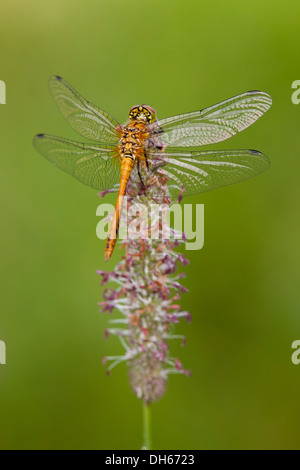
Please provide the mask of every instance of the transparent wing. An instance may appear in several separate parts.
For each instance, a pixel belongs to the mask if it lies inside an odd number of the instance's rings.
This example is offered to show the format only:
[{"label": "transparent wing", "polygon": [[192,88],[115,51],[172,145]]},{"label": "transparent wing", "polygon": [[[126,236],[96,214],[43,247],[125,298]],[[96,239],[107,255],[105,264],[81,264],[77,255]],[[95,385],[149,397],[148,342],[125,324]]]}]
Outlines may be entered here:
[{"label": "transparent wing", "polygon": [[159,172],[167,176],[170,195],[173,201],[176,199],[183,188],[185,189],[183,195],[191,195],[204,192],[224,186],[236,183],[251,177],[265,170],[269,167],[269,159],[257,150],[235,150],[213,151],[184,151],[184,149],[168,149],[165,155],[157,153],[151,156],[153,160],[157,157],[157,162],[161,161],[162,165],[159,169]]},{"label": "transparent wing", "polygon": [[227,139],[251,125],[269,109],[272,103],[271,97],[266,93],[259,91],[251,91],[234,97],[215,105],[202,110],[170,117],[159,121],[159,125],[162,131],[161,138],[163,144],[175,147],[190,147],[201,146],[219,142]]},{"label": "transparent wing", "polygon": [[50,90],[59,109],[74,130],[87,139],[112,143],[116,143],[118,139],[116,132],[116,127],[120,125],[116,120],[104,111],[89,102],[84,98],[68,83],[60,77],[56,76],[50,79],[49,84]]},{"label": "transparent wing", "polygon": [[95,145],[80,143],[50,135],[40,134],[34,138],[33,143],[36,149],[51,162],[83,183],[95,189],[101,190],[112,189],[117,192],[120,180],[120,166],[116,154],[116,150],[113,146],[107,145]]}]

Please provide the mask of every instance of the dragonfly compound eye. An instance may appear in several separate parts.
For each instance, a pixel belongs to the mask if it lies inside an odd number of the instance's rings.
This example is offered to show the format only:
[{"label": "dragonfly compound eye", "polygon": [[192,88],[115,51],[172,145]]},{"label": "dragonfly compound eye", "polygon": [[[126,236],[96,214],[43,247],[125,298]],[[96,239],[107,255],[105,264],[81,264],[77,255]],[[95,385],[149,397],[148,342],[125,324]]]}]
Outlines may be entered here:
[{"label": "dragonfly compound eye", "polygon": [[150,123],[154,122],[156,118],[156,114],[154,110],[149,106],[139,105],[141,106],[135,106],[131,108],[129,114],[129,118],[132,120],[144,121],[145,122]]}]

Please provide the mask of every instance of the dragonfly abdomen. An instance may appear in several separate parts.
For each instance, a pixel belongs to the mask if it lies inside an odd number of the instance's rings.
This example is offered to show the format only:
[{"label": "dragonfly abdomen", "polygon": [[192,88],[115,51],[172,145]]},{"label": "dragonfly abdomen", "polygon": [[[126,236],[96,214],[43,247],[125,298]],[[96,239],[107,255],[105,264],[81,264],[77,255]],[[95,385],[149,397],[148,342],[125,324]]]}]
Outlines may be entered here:
[{"label": "dragonfly abdomen", "polygon": [[134,164],[134,160],[130,154],[127,155],[125,154],[122,159],[121,164],[121,173],[120,184],[117,201],[114,214],[106,244],[105,251],[105,261],[107,261],[111,256],[114,250],[114,249],[118,235],[120,223],[120,218],[122,209],[123,201],[126,191],[128,181]]},{"label": "dragonfly abdomen", "polygon": [[145,141],[148,136],[144,122],[132,121],[122,129],[121,137],[118,149],[121,160],[121,171],[120,186],[115,211],[111,225],[110,231],[107,240],[105,251],[105,260],[107,261],[111,256],[113,252],[118,234],[123,201],[126,191],[127,185],[131,172],[136,160],[139,161],[145,160]]}]

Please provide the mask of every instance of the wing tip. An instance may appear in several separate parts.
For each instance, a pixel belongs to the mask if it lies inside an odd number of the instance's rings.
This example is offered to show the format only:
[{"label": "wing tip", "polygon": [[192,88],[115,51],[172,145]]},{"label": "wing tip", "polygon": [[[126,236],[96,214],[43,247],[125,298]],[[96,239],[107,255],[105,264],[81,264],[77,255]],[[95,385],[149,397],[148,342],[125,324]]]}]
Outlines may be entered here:
[{"label": "wing tip", "polygon": [[49,79],[48,85],[50,89],[51,93],[52,92],[52,88],[54,85],[54,87],[58,85],[55,85],[57,82],[62,83],[64,82],[64,80],[61,76],[55,75],[53,76]]},{"label": "wing tip", "polygon": [[45,136],[46,135],[41,133],[36,135],[35,135],[32,140],[32,143],[35,148],[37,148],[38,142],[40,142]]},{"label": "wing tip", "polygon": [[262,95],[266,98],[267,98],[269,102],[269,106],[271,106],[273,102],[272,97],[267,93],[260,90],[251,90],[246,93],[249,95],[253,95],[258,94]]},{"label": "wing tip", "polygon": [[263,171],[269,168],[271,163],[269,158],[264,154],[261,152],[257,150],[251,149],[249,149],[248,152],[253,155],[260,157],[262,163],[263,162],[264,162],[264,166],[262,170]]},{"label": "wing tip", "polygon": [[36,135],[35,135],[32,140],[32,144],[34,148],[40,152],[40,144],[45,136],[46,135],[41,133]]},{"label": "wing tip", "polygon": [[259,155],[259,156],[263,155],[260,151],[252,149],[249,149],[249,152],[252,154]]}]

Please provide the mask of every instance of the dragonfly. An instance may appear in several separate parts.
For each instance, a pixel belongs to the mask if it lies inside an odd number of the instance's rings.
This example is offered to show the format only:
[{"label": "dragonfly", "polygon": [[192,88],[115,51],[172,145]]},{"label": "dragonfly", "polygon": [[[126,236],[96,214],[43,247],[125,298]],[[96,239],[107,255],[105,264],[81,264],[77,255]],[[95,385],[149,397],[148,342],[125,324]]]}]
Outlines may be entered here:
[{"label": "dragonfly", "polygon": [[[118,192],[117,202],[105,248],[105,261],[110,258],[114,250],[118,233],[123,202],[130,177],[139,178],[142,185],[146,184],[144,174],[151,180],[156,171],[165,176],[171,197],[176,198],[184,189],[184,195],[193,195],[242,181],[267,169],[269,165],[269,159],[257,150],[201,150],[200,147],[224,141],[250,126],[270,108],[273,99],[266,93],[261,91],[249,91],[203,109],[157,120],[156,111],[148,105],[136,105],[129,110],[129,122],[124,126],[106,112],[88,101],[61,77],[55,76],[49,80],[49,88],[61,113],[74,130],[92,142],[83,143],[47,134],[38,134],[34,139],[34,147],[52,163],[88,186],[101,191],[108,190]],[[163,163],[156,166],[157,160]]]}]

